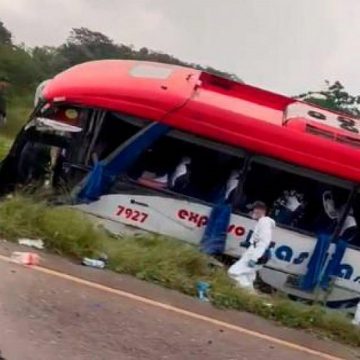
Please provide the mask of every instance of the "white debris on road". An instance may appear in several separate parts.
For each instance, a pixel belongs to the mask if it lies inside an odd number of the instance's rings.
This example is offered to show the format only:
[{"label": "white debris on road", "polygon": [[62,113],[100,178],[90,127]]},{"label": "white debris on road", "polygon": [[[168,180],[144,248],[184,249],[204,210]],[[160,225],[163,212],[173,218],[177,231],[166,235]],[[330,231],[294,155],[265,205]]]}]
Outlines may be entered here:
[{"label": "white debris on road", "polygon": [[44,244],[43,240],[39,239],[35,240],[31,239],[23,238],[18,240],[18,244],[27,246],[41,250],[44,249]]}]

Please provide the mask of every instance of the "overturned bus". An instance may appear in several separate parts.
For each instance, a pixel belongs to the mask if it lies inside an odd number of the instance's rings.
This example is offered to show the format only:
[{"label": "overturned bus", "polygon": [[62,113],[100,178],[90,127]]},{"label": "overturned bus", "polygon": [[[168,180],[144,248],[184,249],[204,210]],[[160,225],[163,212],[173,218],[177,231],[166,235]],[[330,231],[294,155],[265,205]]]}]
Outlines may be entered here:
[{"label": "overturned bus", "polygon": [[360,170],[360,125],[358,120],[322,109],[290,98],[193,69],[150,62],[107,60],[81,64],[59,74],[46,85],[43,96],[15,141],[0,170],[0,190],[3,195],[21,186],[37,184],[50,186],[59,202],[69,204],[95,217],[112,232],[119,233],[135,228],[172,237],[202,246],[207,252],[239,257],[245,249],[244,244],[251,234],[253,223],[249,215],[249,205],[258,200],[265,202],[277,224],[274,236],[275,254],[260,273],[263,282],[294,297],[306,300],[322,299],[331,307],[351,307],[360,299],[360,201],[359,196]]}]

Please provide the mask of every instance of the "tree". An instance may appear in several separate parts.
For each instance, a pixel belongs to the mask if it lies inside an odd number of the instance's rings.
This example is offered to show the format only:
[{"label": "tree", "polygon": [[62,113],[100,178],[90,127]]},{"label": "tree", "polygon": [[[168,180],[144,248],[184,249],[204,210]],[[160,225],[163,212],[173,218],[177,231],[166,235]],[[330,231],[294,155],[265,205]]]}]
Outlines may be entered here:
[{"label": "tree", "polygon": [[65,44],[60,47],[58,53],[65,61],[63,69],[86,61],[102,59],[133,59],[138,60],[153,61],[170,64],[185,66],[207,71],[213,74],[233,80],[237,81],[241,81],[236,75],[218,70],[211,67],[205,67],[200,65],[185,62],[169,54],[149,49],[145,47],[136,50],[131,46],[120,44],[116,44],[108,37],[102,33],[93,31],[83,27],[81,28],[73,28]]},{"label": "tree", "polygon": [[5,27],[2,21],[0,21],[0,45],[4,45],[11,46],[12,44],[12,35],[10,31]]},{"label": "tree", "polygon": [[32,90],[37,83],[37,82],[41,80],[42,76],[40,69],[36,65],[33,60],[30,54],[24,49],[15,46],[11,47],[3,45],[0,45],[0,73],[6,76],[10,81],[13,87],[14,87],[19,91],[25,91]]},{"label": "tree", "polygon": [[0,75],[9,78],[14,92],[33,90],[38,83],[42,80],[50,78],[56,74],[70,67],[86,61],[105,59],[132,59],[149,61],[153,61],[184,66],[206,71],[233,80],[240,80],[236,75],[220,71],[211,67],[206,67],[196,64],[185,62],[169,54],[143,47],[137,50],[131,45],[117,44],[107,36],[99,32],[93,31],[84,27],[72,29],[65,43],[57,47],[43,46],[30,49],[25,46],[12,44],[12,35],[0,20]]},{"label": "tree", "polygon": [[81,28],[73,28],[65,44],[59,48],[58,55],[63,57],[65,61],[65,67],[72,66],[86,61],[102,59],[112,59],[121,57],[121,52],[119,47],[113,43],[113,41],[105,35],[99,32],[92,31],[83,27]]},{"label": "tree", "polygon": [[34,62],[39,69],[42,75],[42,79],[47,79],[52,77],[64,69],[64,64],[66,60],[59,52],[58,48],[54,47],[46,46],[41,47],[36,47],[30,50],[31,55]]},{"label": "tree", "polygon": [[326,86],[326,90],[316,91],[310,91],[304,94],[300,94],[297,98],[305,101],[311,103],[315,104],[328,109],[342,112],[352,116],[359,117],[360,119],[360,111],[359,107],[360,103],[360,96],[355,96],[348,93],[345,89],[341,82],[335,81],[332,85],[329,81],[325,81]]}]

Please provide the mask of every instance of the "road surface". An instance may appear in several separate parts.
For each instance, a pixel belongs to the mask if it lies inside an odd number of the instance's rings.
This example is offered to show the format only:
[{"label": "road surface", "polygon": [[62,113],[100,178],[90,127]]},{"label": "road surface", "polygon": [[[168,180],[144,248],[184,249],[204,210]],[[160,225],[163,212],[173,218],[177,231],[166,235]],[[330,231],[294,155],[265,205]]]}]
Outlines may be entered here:
[{"label": "road surface", "polygon": [[[264,327],[263,320],[245,314],[241,315],[240,325],[232,312],[221,312],[190,298],[125,277],[99,270],[88,269],[51,256],[43,257],[44,266],[51,266],[59,272],[53,273],[20,266],[7,262],[5,257],[0,256],[0,349],[5,360],[101,360],[157,360],[161,359],[232,360],[238,359],[265,360],[329,359],[323,352],[330,354],[335,358],[357,359],[355,350],[320,341],[304,334],[282,329],[271,324]],[[197,314],[201,311],[205,319],[199,319],[161,306],[163,303],[193,311]],[[242,326],[246,325],[255,332],[250,335],[226,326],[222,326],[222,322]],[[154,299],[154,303],[147,303],[137,298],[131,298],[132,293]],[[130,298],[110,290],[114,288],[122,288],[125,294],[130,293]],[[320,352],[316,355],[307,353],[305,349],[314,349]],[[64,278],[61,274],[65,272],[72,274],[72,278]],[[305,347],[298,349],[290,344],[295,342]],[[77,278],[84,278],[92,283],[77,282]],[[266,339],[260,337],[263,331],[272,338]],[[94,282],[103,284],[107,287],[90,286]],[[277,338],[284,338],[285,344],[276,343]],[[219,323],[214,323],[210,319],[218,319]]]}]

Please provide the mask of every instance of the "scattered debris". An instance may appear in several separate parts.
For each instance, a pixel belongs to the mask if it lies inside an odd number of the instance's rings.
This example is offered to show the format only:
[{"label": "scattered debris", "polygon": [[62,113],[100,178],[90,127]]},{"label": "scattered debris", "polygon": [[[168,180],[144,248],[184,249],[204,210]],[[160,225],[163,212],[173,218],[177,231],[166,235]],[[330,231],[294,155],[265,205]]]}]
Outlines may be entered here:
[{"label": "scattered debris", "polygon": [[208,302],[209,300],[208,295],[208,291],[210,287],[210,285],[206,282],[202,281],[198,281],[196,285],[197,292],[199,300],[201,301]]},{"label": "scattered debris", "polygon": [[360,326],[360,301],[357,305],[354,317],[352,321],[352,324],[355,325]]},{"label": "scattered debris", "polygon": [[11,260],[16,263],[20,264],[25,265],[35,266],[39,264],[39,261],[40,259],[38,254],[30,252],[13,252],[11,255]]},{"label": "scattered debris", "polygon": [[109,259],[107,254],[103,253],[98,257],[98,260],[102,261],[106,264],[107,264]]},{"label": "scattered debris", "polygon": [[44,244],[43,240],[39,239],[35,240],[31,239],[23,238],[18,240],[18,244],[27,246],[35,248],[40,250],[44,249]]},{"label": "scattered debris", "polygon": [[105,261],[96,259],[86,258],[87,257],[83,258],[82,263],[85,266],[102,269],[104,269],[106,265]]},{"label": "scattered debris", "polygon": [[224,264],[220,262],[220,261],[213,257],[210,257],[208,261],[208,265],[211,266],[219,268],[225,268]]}]

